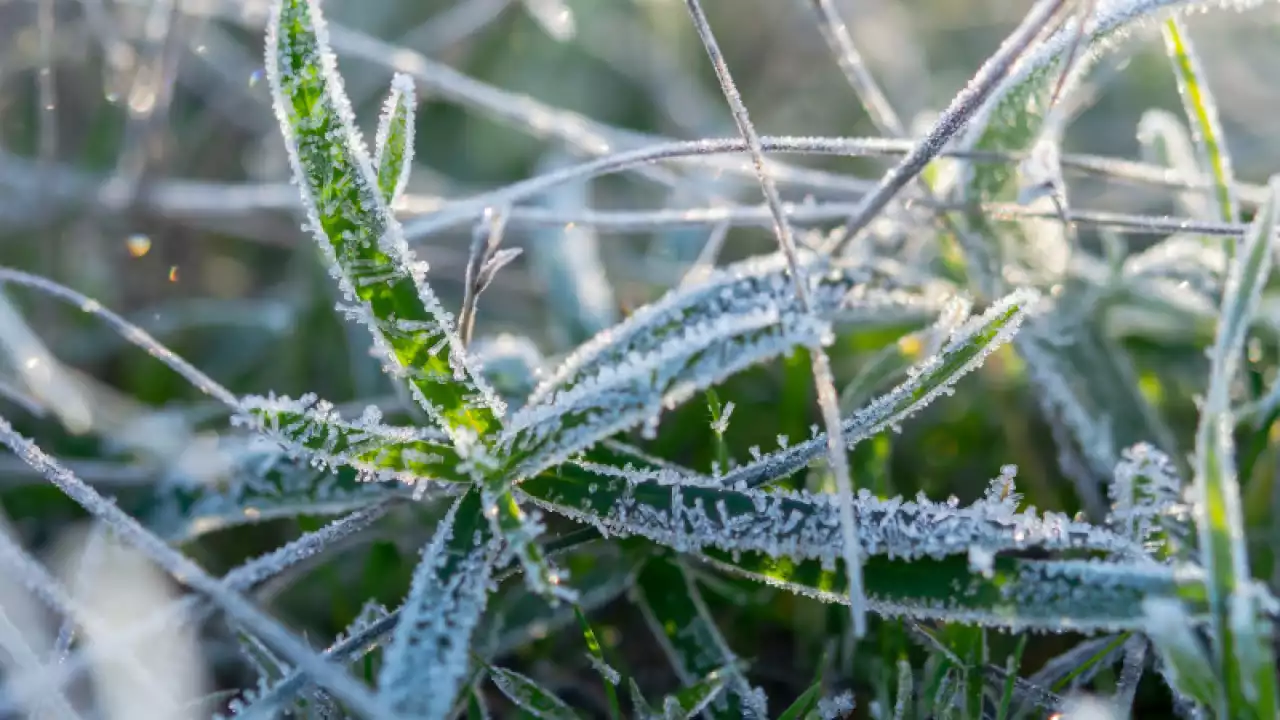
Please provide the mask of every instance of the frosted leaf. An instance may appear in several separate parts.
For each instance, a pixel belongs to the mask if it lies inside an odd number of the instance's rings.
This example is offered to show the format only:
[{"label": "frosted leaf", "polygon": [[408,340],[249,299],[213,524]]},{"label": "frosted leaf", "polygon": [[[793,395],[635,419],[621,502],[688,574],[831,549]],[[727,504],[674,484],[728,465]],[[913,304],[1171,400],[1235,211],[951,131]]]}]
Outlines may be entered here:
[{"label": "frosted leaf", "polygon": [[[399,615],[399,611],[384,614],[380,608],[372,609],[367,605],[359,617],[340,634],[334,644],[324,651],[323,656],[332,661],[351,662],[380,647],[379,639],[391,632]],[[251,702],[232,702],[232,716],[246,720],[268,719],[278,716],[277,708],[282,707],[308,686],[309,678],[304,674],[295,670],[278,682],[247,699]]]},{"label": "frosted leaf", "polygon": [[642,711],[638,702],[637,715],[648,720],[690,720],[702,712],[710,710],[710,705],[719,698],[730,676],[726,669],[714,670],[676,693],[665,697],[662,702],[660,712]]},{"label": "frosted leaf", "polygon": [[1222,286],[1228,263],[1228,255],[1221,243],[1206,243],[1203,238],[1179,234],[1170,237],[1126,258],[1121,269],[1125,279],[1134,286],[1133,292],[1140,293],[1151,283],[1142,281],[1163,281],[1174,284],[1182,290],[1192,289],[1204,295],[1216,297]]},{"label": "frosted leaf", "polygon": [[[760,552],[774,558],[813,559],[832,565],[843,557],[837,504],[833,495],[786,491],[734,490],[721,487],[718,479],[701,480],[670,469],[642,470],[573,462],[561,466],[556,476],[544,475],[523,482],[519,490],[547,509],[615,535],[638,535],[682,552],[698,552],[712,548],[727,552]],[[853,503],[858,539],[863,555],[909,560],[967,554],[975,544],[993,553],[1037,547],[1053,551],[1090,549],[1128,557],[1143,558],[1141,547],[1126,538],[1055,513],[1018,512],[1006,502],[985,499],[964,508],[927,500],[879,499],[863,491]]]},{"label": "frosted leaf", "polygon": [[[1151,597],[1176,598],[1182,586],[1193,587],[1199,575],[1145,561],[1127,562],[1082,561],[1031,561],[997,555],[992,579],[969,570],[967,558],[961,553],[936,559],[926,557],[910,560],[879,555],[864,557],[864,588],[868,611],[882,616],[1006,628],[1010,630],[1095,633],[1138,630],[1142,624],[1142,601]],[[762,552],[730,552],[706,547],[700,555],[714,567],[822,602],[848,604],[845,573],[818,560],[781,560]]]},{"label": "frosted leaf", "polygon": [[[1204,6],[1187,0],[1118,0],[1091,4],[1092,14],[1076,13],[1061,24],[1057,31],[1023,55],[971,119],[958,145],[965,150],[1019,152],[1027,150],[1046,130],[1046,121],[1051,111],[1051,96],[1064,74],[1067,55],[1076,55],[1060,94],[1065,97],[1079,86],[1099,57],[1128,33],[1129,28],[1148,17],[1167,15],[1170,9]],[[1011,259],[1036,259],[1033,250],[1042,239],[1036,235],[1053,229],[1042,221],[1026,224],[993,222],[987,215],[976,210],[965,215],[968,231],[959,234],[971,276],[984,295],[1000,291],[1007,272],[1018,269]],[[975,203],[1013,200],[1017,189],[1017,169],[1006,163],[967,163],[962,181],[967,200]],[[1077,41],[1083,50],[1074,54]],[[1231,3],[1219,2],[1214,5],[1226,6]]]},{"label": "frosted leaf", "polygon": [[769,717],[763,691],[753,688],[739,668],[737,658],[727,645],[689,572],[675,558],[655,557],[645,564],[638,577],[633,597],[683,685],[692,685],[708,674],[718,671],[724,675],[725,692],[715,699],[707,713],[713,718],[758,718],[762,720]]},{"label": "frosted leaf", "polygon": [[384,103],[375,138],[373,165],[376,169],[379,193],[386,207],[392,208],[406,187],[411,168],[414,146],[415,116],[417,99],[412,78],[402,73],[398,73],[393,76],[390,93]]},{"label": "frosted leaf", "polygon": [[[649,355],[676,339],[696,344],[697,338],[685,338],[687,326],[697,324],[715,325],[730,318],[766,311],[790,316],[799,310],[781,253],[752,258],[714,271],[706,280],[694,286],[673,290],[654,303],[641,307],[622,322],[597,335],[574,351],[537,389],[530,404],[543,402],[579,383],[582,378],[599,375],[634,358]],[[884,322],[891,317],[921,318],[936,311],[944,299],[941,287],[919,283],[893,265],[833,261],[825,266],[811,256],[806,261],[811,303],[819,319],[838,322]]]},{"label": "frosted leaf", "polygon": [[588,651],[586,655],[588,662],[596,673],[609,684],[615,686],[619,685],[621,681],[621,677],[617,670],[604,661]]},{"label": "frosted leaf", "polygon": [[1112,699],[1112,703],[1123,717],[1131,716],[1136,692],[1146,665],[1147,649],[1148,643],[1146,639],[1140,636],[1132,636],[1124,643],[1124,657],[1122,667],[1117,680],[1117,687]]},{"label": "frosted leaf", "polygon": [[387,649],[378,680],[379,695],[386,707],[394,713],[428,719],[442,719],[447,715],[467,674],[471,637],[485,608],[497,549],[497,542],[482,514],[479,494],[472,490],[458,500],[440,522],[415,571],[410,591]]},{"label": "frosted leaf", "polygon": [[232,424],[249,428],[280,446],[291,459],[303,460],[320,471],[348,467],[356,471],[358,480],[365,482],[398,482],[407,486],[424,485],[433,480],[456,481],[468,479],[453,444],[432,433],[414,428],[389,426],[383,423],[377,408],[369,407],[360,419],[346,420],[339,415],[333,405],[311,394],[295,400],[285,397],[248,397],[241,399],[241,411],[231,418]]},{"label": "frosted leaf", "polygon": [[576,720],[578,717],[567,704],[548,690],[529,678],[514,671],[499,667],[490,667],[489,672],[494,684],[511,702],[540,720]]},{"label": "frosted leaf", "polygon": [[[406,382],[414,398],[457,444],[462,429],[482,434],[497,428],[504,410],[501,402],[489,389],[470,362],[454,330],[452,317],[445,311],[425,281],[426,265],[416,258],[382,196],[374,168],[358,132],[327,38],[327,31],[318,3],[301,0],[277,0],[268,29],[265,64],[274,106],[310,227],[326,258],[344,299],[341,310],[372,332],[374,348],[388,372]],[[407,145],[400,174],[407,170]]]},{"label": "frosted leaf", "polygon": [[[595,230],[589,227],[571,226],[536,231],[528,246],[532,272],[546,292],[558,337],[570,344],[577,344],[613,326],[619,318],[618,303],[602,262]],[[583,183],[561,185],[545,194],[551,209],[572,211],[590,206],[589,187]],[[539,163],[537,173],[541,174],[563,168],[572,159],[559,152],[552,152]],[[527,6],[535,3],[561,5],[560,0],[526,0]]]},{"label": "frosted leaf", "polygon": [[[983,315],[973,317],[953,331],[940,352],[912,368],[906,381],[872,402],[842,423],[846,446],[850,447],[901,422],[946,393],[962,377],[981,365],[988,355],[1014,335],[1030,307],[1040,297],[1032,291],[1017,291],[991,306]],[[821,434],[785,450],[762,457],[723,476],[724,487],[755,487],[779,480],[800,470],[826,450],[826,434]]]},{"label": "frosted leaf", "polygon": [[720,412],[719,417],[714,420],[711,425],[711,429],[718,435],[723,436],[727,431],[730,419],[735,407],[733,402],[731,401],[725,403]]}]

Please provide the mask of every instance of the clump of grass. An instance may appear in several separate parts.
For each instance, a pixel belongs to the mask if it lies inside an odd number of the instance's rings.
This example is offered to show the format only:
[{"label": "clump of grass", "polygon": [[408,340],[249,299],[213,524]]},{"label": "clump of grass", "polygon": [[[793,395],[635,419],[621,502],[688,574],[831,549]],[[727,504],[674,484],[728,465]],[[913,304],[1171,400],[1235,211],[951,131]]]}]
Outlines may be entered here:
[{"label": "clump of grass", "polygon": [[[1131,714],[1152,650],[1167,705],[1187,717],[1274,718],[1278,714],[1272,624],[1277,601],[1253,574],[1242,497],[1277,411],[1246,341],[1270,331],[1256,323],[1273,261],[1279,183],[1252,189],[1234,179],[1217,113],[1183,23],[1171,11],[1213,3],[1111,2],[1080,14],[1061,0],[1040,0],[920,140],[775,139],[758,134],[698,0],[685,2],[742,138],[646,148],[575,165],[446,208],[406,228],[398,219],[414,161],[416,89],[409,75],[395,75],[371,149],[358,131],[318,0],[275,0],[268,19],[264,68],[309,232],[338,288],[337,313],[367,331],[375,360],[420,421],[388,419],[376,406],[352,413],[316,396],[238,396],[138,328],[79,293],[20,271],[0,269],[0,282],[35,289],[99,317],[224,406],[232,421],[217,440],[221,483],[175,477],[148,489],[145,513],[130,514],[0,419],[0,440],[100,524],[82,553],[81,586],[107,538],[131,547],[192,591],[182,600],[151,599],[143,620],[115,633],[0,527],[0,559],[18,597],[29,593],[65,619],[50,663],[44,664],[15,621],[19,600],[0,604],[0,646],[7,660],[0,712],[79,713],[66,687],[84,669],[120,664],[114,677],[155,686],[157,668],[141,662],[148,639],[222,612],[256,682],[224,696],[164,698],[168,712],[198,715],[411,718],[485,717],[493,702],[538,717],[772,717],[1017,718],[1062,711],[1076,718]],[[551,365],[527,338],[472,340],[480,306],[519,250],[501,247],[507,227],[589,212],[579,192],[538,211],[518,203],[550,188],[665,157],[746,153],[765,205],[707,214],[719,229],[683,283],[621,319],[593,229],[545,230],[533,258],[568,338],[589,338]],[[905,423],[937,423],[951,396],[986,381],[981,412],[1017,434],[1032,422],[1048,426],[1056,468],[1037,468],[1032,491],[1043,495],[1050,477],[1069,480],[1080,515],[1038,510],[1025,501],[1017,465],[1005,461],[972,501],[900,495],[888,469]],[[1143,141],[1165,168],[1063,154],[1063,105],[1117,38],[1150,19],[1161,20],[1191,134],[1165,114],[1143,117]],[[414,536],[425,526],[430,535],[388,598],[373,592],[329,647],[319,652],[250,597],[266,583],[296,580],[308,566],[339,567],[342,552],[377,531]],[[1210,350],[1192,442],[1187,448],[1114,328],[1121,316],[1129,340],[1160,343],[1170,318]],[[800,171],[765,158],[773,150],[902,156],[853,204],[790,205],[778,183]],[[1070,207],[1066,166],[1165,184],[1196,217],[1183,220],[1095,214]],[[270,518],[298,521],[302,535],[215,578],[179,548],[209,531]],[[479,217],[456,319],[428,282],[431,272],[410,239]],[[814,1],[824,38],[886,133],[903,130],[830,3]],[[814,389],[819,423],[797,438],[739,380],[780,365],[786,388]],[[763,624],[784,624],[811,674],[769,698],[770,666],[788,651],[719,618],[724,608]],[[517,652],[550,633],[578,647],[576,663],[542,658],[592,680],[582,708]],[[1129,257],[1098,256],[1078,233],[1087,223],[1174,234]],[[753,218],[773,227],[779,251],[719,265],[724,226]],[[528,1],[528,10],[559,40],[577,32],[568,4]],[[646,637],[598,632],[624,594]],[[693,437],[693,460],[663,456],[665,426]],[[775,449],[742,451],[734,435],[783,428]],[[53,363],[30,333],[10,332],[27,344],[13,354]],[[895,335],[867,358],[856,341],[887,327]],[[844,225],[827,234],[808,227],[816,207]],[[1093,636],[1049,653],[1040,634]],[[654,683],[650,646],[677,683]],[[997,384],[1022,386],[1027,402],[1010,406]],[[678,187],[689,180],[648,166],[649,177]],[[614,220],[662,227],[660,213]],[[76,628],[92,628],[90,641],[72,648]]]}]

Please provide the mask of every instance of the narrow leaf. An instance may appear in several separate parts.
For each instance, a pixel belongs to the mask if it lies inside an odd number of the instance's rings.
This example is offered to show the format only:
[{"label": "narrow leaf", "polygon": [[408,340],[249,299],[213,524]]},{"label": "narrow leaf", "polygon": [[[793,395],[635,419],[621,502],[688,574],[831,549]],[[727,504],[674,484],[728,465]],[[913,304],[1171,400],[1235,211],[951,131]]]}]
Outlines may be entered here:
[{"label": "narrow leaf", "polygon": [[385,662],[378,679],[381,697],[388,708],[398,714],[431,720],[445,718],[466,678],[471,637],[484,610],[497,549],[489,524],[483,517],[478,493],[473,490],[463,495],[440,523],[416,570],[411,588],[385,656]]},{"label": "narrow leaf", "polygon": [[412,78],[404,73],[398,73],[393,76],[390,92],[384,104],[375,138],[375,146],[373,163],[377,170],[378,188],[385,207],[391,208],[403,192],[409,177],[414,147],[414,127],[416,107],[416,95]]},{"label": "narrow leaf", "polygon": [[455,442],[463,446],[496,428],[504,408],[468,361],[453,326],[453,322],[425,282],[426,264],[415,257],[381,194],[378,179],[359,135],[327,38],[327,31],[317,0],[278,0],[267,32],[266,65],[277,116],[310,227],[343,291],[343,312],[368,328],[386,369],[406,381],[416,400]]},{"label": "narrow leaf", "polygon": [[489,670],[495,685],[505,696],[523,710],[542,720],[575,720],[579,717],[570,707],[548,690],[522,674],[501,667],[490,667]]},{"label": "narrow leaf", "polygon": [[1237,373],[1247,331],[1257,309],[1259,297],[1272,266],[1277,204],[1280,200],[1280,179],[1272,178],[1269,200],[1258,212],[1237,253],[1225,288],[1217,335],[1211,351],[1209,385],[1197,432],[1195,465],[1196,517],[1202,565],[1208,575],[1208,591],[1213,624],[1214,654],[1223,684],[1223,694],[1213,706],[1223,716],[1275,717],[1277,713],[1277,689],[1269,620],[1261,613],[1249,570],[1239,486],[1235,467],[1234,422],[1229,399],[1230,387]]}]

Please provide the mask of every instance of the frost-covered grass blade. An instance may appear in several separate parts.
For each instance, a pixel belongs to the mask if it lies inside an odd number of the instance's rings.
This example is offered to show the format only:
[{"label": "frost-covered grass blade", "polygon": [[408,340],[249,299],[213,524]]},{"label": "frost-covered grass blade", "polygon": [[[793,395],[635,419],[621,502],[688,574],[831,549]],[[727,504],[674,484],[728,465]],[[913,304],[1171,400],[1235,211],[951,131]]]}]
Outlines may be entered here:
[{"label": "frost-covered grass blade", "polygon": [[[266,65],[273,92],[273,101],[310,227],[326,257],[344,295],[343,312],[367,327],[387,369],[407,382],[419,404],[438,421],[455,442],[464,444],[497,428],[503,407],[471,366],[455,332],[452,318],[442,307],[425,280],[426,264],[415,257],[382,196],[378,177],[361,140],[328,43],[324,21],[315,0],[277,0],[267,38]],[[384,154],[390,168],[396,159],[393,116]],[[409,151],[400,153],[394,190],[408,169]],[[401,137],[409,141],[407,121]]]},{"label": "frost-covered grass blade", "polygon": [[446,717],[467,674],[471,637],[485,609],[497,544],[481,511],[482,505],[477,491],[471,490],[460,498],[440,523],[415,572],[414,580],[386,654],[385,663],[379,677],[380,694],[389,709],[399,715],[430,720]]},{"label": "frost-covered grass blade", "polygon": [[1217,336],[1211,352],[1209,384],[1197,433],[1195,466],[1196,512],[1201,560],[1206,572],[1213,630],[1214,654],[1223,688],[1212,707],[1225,716],[1274,717],[1277,712],[1275,661],[1269,632],[1270,620],[1260,613],[1261,601],[1252,582],[1243,534],[1244,520],[1235,463],[1234,424],[1229,402],[1230,387],[1240,367],[1245,338],[1258,306],[1258,299],[1273,264],[1277,206],[1280,201],[1280,180],[1272,179],[1268,202],[1258,213],[1232,265],[1224,292]]}]

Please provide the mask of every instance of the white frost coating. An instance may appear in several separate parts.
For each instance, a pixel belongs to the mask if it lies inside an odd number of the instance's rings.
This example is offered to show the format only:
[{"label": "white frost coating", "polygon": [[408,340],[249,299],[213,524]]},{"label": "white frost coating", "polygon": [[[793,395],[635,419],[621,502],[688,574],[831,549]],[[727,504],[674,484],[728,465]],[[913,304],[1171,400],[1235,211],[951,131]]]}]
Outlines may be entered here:
[{"label": "white frost coating", "polygon": [[[606,535],[638,535],[685,553],[716,549],[728,552],[760,552],[773,557],[820,560],[831,566],[844,555],[835,496],[793,491],[724,490],[715,478],[701,483],[670,470],[637,470],[579,463],[573,466],[592,474],[565,485],[551,484],[530,497],[538,504],[577,521],[593,525]],[[877,498],[864,489],[858,493],[853,506],[861,554],[909,560],[964,555],[975,545],[994,552],[1037,547],[1052,551],[1088,549],[1136,559],[1144,558],[1141,548],[1128,539],[1057,513],[1036,514],[1033,508],[1018,512],[1019,495],[1013,491],[1011,473],[995,479],[983,499],[967,507],[931,501],[919,495],[914,501]]]},{"label": "white frost coating", "polygon": [[[941,396],[951,394],[954,383],[982,364],[988,355],[1014,336],[1031,306],[1039,302],[1038,292],[1024,289],[1016,291],[995,303],[984,313],[954,328],[940,352],[910,369],[907,381],[872,402],[842,423],[847,448],[863,440],[898,424]],[[731,471],[722,477],[724,487],[756,487],[796,473],[826,449],[826,435],[822,434],[785,450],[758,458],[756,462]],[[992,336],[983,339],[984,332]]]},{"label": "white frost coating", "polygon": [[1117,533],[1143,545],[1154,557],[1175,553],[1179,544],[1186,541],[1190,533],[1190,507],[1183,501],[1184,485],[1172,462],[1166,455],[1150,445],[1142,443],[1124,450],[1121,461],[1116,467],[1113,482],[1108,488],[1112,504],[1112,510],[1107,523]]},{"label": "white frost coating", "polygon": [[[290,52],[298,51],[280,36],[279,19],[288,0],[274,0],[266,39],[265,66],[272,93],[273,105],[286,146],[295,180],[302,197],[307,223],[328,262],[331,275],[337,279],[349,314],[370,330],[376,352],[392,375],[426,383],[449,380],[442,378],[423,378],[421,369],[404,367],[388,340],[388,332],[424,332],[441,340],[440,351],[446,347],[455,382],[469,381],[478,400],[500,419],[505,407],[471,363],[454,328],[451,314],[445,311],[425,280],[425,264],[418,260],[405,241],[401,227],[377,191],[377,177],[358,129],[329,45],[327,24],[315,0],[304,0],[305,7],[298,9],[309,20],[315,37],[315,48],[305,48],[307,67],[320,68],[324,93],[311,112],[322,116],[332,112],[339,129],[339,137],[328,138],[349,153],[358,175],[346,178],[311,177],[300,156],[295,123],[317,123],[316,118],[296,118],[290,99],[295,84],[310,79],[293,77],[287,65]],[[393,318],[377,318],[369,305],[355,294],[360,278],[349,275],[339,261],[332,240],[324,233],[318,199],[312,194],[311,183],[321,185],[328,181],[355,183],[379,228],[362,228],[373,234],[381,252],[391,259],[396,280],[410,279],[416,289],[419,301],[432,319],[428,327],[397,327]],[[468,442],[444,418],[416,382],[408,382],[413,396],[426,411],[458,445]],[[326,213],[353,213],[353,208],[325,207]]]},{"label": "white frost coating", "polygon": [[[1104,473],[1114,466],[1119,456],[1112,430],[1112,417],[1108,414],[1095,412],[1086,406],[1080,396],[1081,391],[1071,383],[1068,374],[1071,370],[1062,368],[1062,360],[1054,345],[1062,340],[1063,332],[1052,324],[1059,313],[1047,313],[1027,321],[1027,326],[1014,342],[1025,363],[1028,376],[1036,388],[1036,399],[1046,417],[1059,419],[1071,432],[1080,451],[1088,461],[1091,472]],[[1094,486],[1077,481],[1077,490],[1087,507],[1097,507],[1097,493]]]},{"label": "white frost coating", "polygon": [[897,662],[897,685],[893,715],[893,720],[908,720],[908,714],[911,710],[914,697],[913,692],[913,670],[909,660],[900,657]]},{"label": "white frost coating", "polygon": [[251,429],[280,446],[290,458],[303,460],[316,469],[330,471],[344,466],[357,470],[359,482],[397,482],[423,490],[430,480],[454,481],[467,477],[453,446],[444,442],[433,432],[417,428],[392,426],[381,423],[381,412],[374,406],[367,407],[359,419],[345,421],[331,403],[308,394],[295,400],[284,396],[247,396],[240,401],[241,411],[231,418],[231,424]]},{"label": "white frost coating", "polygon": [[592,668],[607,682],[615,687],[619,685],[621,681],[620,673],[606,662],[589,652],[584,654]]},{"label": "white frost coating", "polygon": [[735,407],[734,402],[730,401],[725,403],[721,410],[720,417],[711,423],[711,429],[718,435],[723,436],[727,431],[730,420]]},{"label": "white frost coating", "polygon": [[459,509],[474,495],[468,494],[455,503],[437,527],[430,544],[425,548],[397,626],[386,651],[385,663],[378,677],[380,697],[387,709],[399,715],[430,720],[440,720],[448,714],[455,696],[467,673],[470,637],[486,605],[497,546],[494,536],[483,527],[462,531],[467,537],[459,537],[456,525],[459,520],[469,523],[473,518],[459,515]]},{"label": "white frost coating", "polygon": [[855,709],[856,705],[852,691],[846,691],[837,695],[823,698],[819,701],[817,708],[818,716],[824,720],[840,720],[845,717]]},{"label": "white frost coating", "polygon": [[522,458],[514,474],[526,478],[617,432],[653,419],[665,408],[671,408],[693,396],[698,391],[762,361],[780,355],[796,345],[817,342],[827,328],[813,325],[805,314],[781,315],[777,310],[763,309],[687,326],[663,345],[617,366],[608,366],[542,404],[527,406],[514,415],[500,441],[507,454]]},{"label": "white frost coating", "polygon": [[[603,331],[574,351],[559,368],[541,383],[530,400],[531,405],[546,401],[551,396],[573,385],[581,377],[597,373],[606,367],[623,363],[628,357],[653,351],[692,321],[716,321],[746,312],[772,309],[782,311],[797,306],[786,272],[785,257],[776,253],[748,259],[716,270],[702,283],[670,291],[657,301],[640,308],[621,323]],[[836,262],[824,267],[812,254],[804,254],[811,300],[819,316],[830,321],[866,318],[875,320],[890,312],[913,311],[918,314],[935,312],[944,298],[942,287],[904,281],[902,275],[883,265]]]},{"label": "white frost coating", "polygon": [[410,174],[415,144],[415,120],[417,100],[413,78],[405,73],[397,73],[393,76],[390,92],[385,100],[375,136],[373,167],[377,169],[380,181],[384,172],[383,164],[389,160],[385,155],[388,141],[394,131],[401,134],[403,146],[398,168],[394,168],[394,181],[390,191],[382,198],[388,207],[393,207],[404,191]]}]

